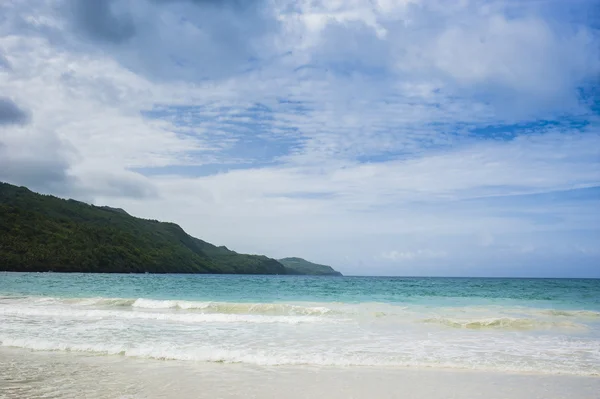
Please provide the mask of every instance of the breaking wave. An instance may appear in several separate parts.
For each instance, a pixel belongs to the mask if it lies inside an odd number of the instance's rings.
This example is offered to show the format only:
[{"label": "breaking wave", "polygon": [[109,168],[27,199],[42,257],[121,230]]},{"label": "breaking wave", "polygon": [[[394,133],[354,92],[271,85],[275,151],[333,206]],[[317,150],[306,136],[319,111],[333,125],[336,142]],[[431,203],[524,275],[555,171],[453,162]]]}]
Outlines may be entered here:
[{"label": "breaking wave", "polygon": [[208,323],[212,322],[223,323],[280,323],[291,324],[320,322],[320,318],[307,316],[278,316],[258,315],[236,314],[223,314],[219,313],[211,314],[176,313],[121,311],[96,309],[51,308],[45,307],[36,308],[28,307],[8,308],[0,307],[0,315],[4,315],[26,317],[54,317],[74,319],[104,319],[102,318],[123,319],[162,320],[186,323]]},{"label": "breaking wave", "polygon": [[566,321],[550,321],[527,318],[510,318],[506,317],[496,318],[472,319],[456,319],[450,318],[439,317],[435,318],[422,319],[422,323],[439,324],[454,328],[471,329],[477,330],[484,329],[519,330],[527,330],[550,329],[560,328],[565,329],[587,329],[584,325],[579,324]]},{"label": "breaking wave", "polygon": [[242,314],[294,316],[317,316],[329,314],[338,314],[342,312],[323,306],[314,306],[279,303],[247,303],[200,301],[172,300],[160,300],[141,298],[134,299],[120,298],[65,298],[43,297],[0,297],[0,302],[10,303],[5,300],[25,300],[22,304],[31,305],[70,305],[74,307],[119,308],[129,308],[143,310],[182,310],[201,313],[228,314]]},{"label": "breaking wave", "polygon": [[468,359],[462,358],[441,360],[437,358],[403,358],[383,355],[375,356],[366,356],[358,354],[329,354],[307,352],[303,353],[288,353],[258,350],[212,348],[208,347],[192,348],[175,348],[171,346],[151,345],[139,345],[71,343],[33,339],[13,338],[0,337],[0,346],[28,349],[36,351],[54,351],[87,353],[97,355],[110,355],[161,360],[173,360],[220,363],[239,363],[266,366],[347,366],[440,368],[519,372],[531,372],[547,374],[562,374],[595,376],[600,375],[599,368],[583,369],[566,364],[555,363],[551,366],[532,363],[528,364],[517,363],[509,364],[481,362],[476,358]]},{"label": "breaking wave", "polygon": [[560,316],[580,318],[600,318],[600,312],[584,310],[573,310],[575,311],[565,310],[550,309],[539,312],[542,314],[553,316]]},{"label": "breaking wave", "polygon": [[258,303],[151,299],[145,298],[67,298],[12,296],[0,296],[0,314],[3,308],[35,314],[60,316],[62,313],[84,317],[96,317],[111,316],[129,318],[148,318],[199,321],[221,321],[271,320],[275,322],[287,321],[293,323],[305,321],[330,319],[391,320],[402,322],[413,322],[444,325],[455,328],[478,329],[501,329],[528,330],[558,328],[584,328],[583,324],[600,319],[600,312],[588,310],[570,310],[515,307],[483,307],[479,306],[456,308],[421,308],[399,304],[373,303]]},{"label": "breaking wave", "polygon": [[197,310],[209,313],[238,314],[282,315],[322,315],[335,312],[327,307],[318,306],[314,307],[275,303],[250,303],[216,302],[206,302],[171,300],[153,300],[140,298],[133,302],[132,307],[144,309],[168,309]]}]

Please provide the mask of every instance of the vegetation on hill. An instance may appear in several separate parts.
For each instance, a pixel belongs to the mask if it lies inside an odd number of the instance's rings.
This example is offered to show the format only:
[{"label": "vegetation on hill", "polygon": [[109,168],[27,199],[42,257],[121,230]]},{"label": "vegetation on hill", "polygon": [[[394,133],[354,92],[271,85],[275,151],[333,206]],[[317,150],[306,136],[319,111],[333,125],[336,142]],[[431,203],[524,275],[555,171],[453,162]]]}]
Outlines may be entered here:
[{"label": "vegetation on hill", "polygon": [[286,267],[288,274],[318,275],[341,276],[343,275],[329,266],[317,264],[307,261],[301,258],[293,257],[285,258],[277,260]]},{"label": "vegetation on hill", "polygon": [[263,256],[239,254],[224,247],[218,247],[190,236],[176,224],[132,217],[122,209],[92,206],[78,201],[60,199],[52,196],[37,194],[23,187],[18,187],[0,182],[0,271],[44,272],[48,271],[65,272],[144,273],[219,273],[252,274],[288,274],[288,270],[276,260]]}]

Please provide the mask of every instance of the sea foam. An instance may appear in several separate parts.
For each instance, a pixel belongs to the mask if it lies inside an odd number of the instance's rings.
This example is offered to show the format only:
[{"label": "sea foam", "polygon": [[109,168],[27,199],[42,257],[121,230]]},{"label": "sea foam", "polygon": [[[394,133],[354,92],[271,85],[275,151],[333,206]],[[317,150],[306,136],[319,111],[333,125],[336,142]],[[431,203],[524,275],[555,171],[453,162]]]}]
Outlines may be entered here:
[{"label": "sea foam", "polygon": [[381,355],[377,356],[360,354],[317,353],[308,351],[302,353],[267,350],[252,350],[247,348],[233,349],[204,347],[188,348],[178,348],[171,345],[152,345],[140,343],[133,344],[105,343],[78,343],[43,340],[35,338],[9,338],[0,336],[0,346],[28,349],[38,351],[58,351],[87,353],[99,355],[121,356],[152,359],[224,363],[239,363],[263,366],[334,366],[426,368],[440,368],[491,371],[516,372],[531,372],[547,374],[564,374],[588,376],[600,376],[600,368],[579,368],[559,362],[542,364],[535,362],[524,363],[480,362],[477,357],[452,359],[450,356],[443,360],[436,356],[414,357],[389,356]]},{"label": "sea foam", "polygon": [[161,320],[188,323],[280,323],[292,324],[321,322],[321,320],[315,317],[307,316],[277,316],[255,315],[233,314],[222,314],[218,313],[210,314],[182,313],[168,313],[145,311],[123,311],[96,309],[85,309],[50,307],[12,307],[0,306],[0,315],[8,315],[24,317],[56,318],[73,319],[83,319],[87,318],[96,319],[104,319],[108,318],[119,319],[134,319]]},{"label": "sea foam", "polygon": [[587,329],[584,325],[566,321],[549,321],[530,318],[511,318],[505,317],[495,318],[495,317],[480,319],[458,319],[440,317],[436,318],[428,318],[421,321],[427,323],[439,324],[453,328],[476,329],[492,329],[515,330],[525,330],[548,329],[560,328],[571,329]]},{"label": "sea foam", "polygon": [[600,373],[599,319],[594,311],[582,309],[548,309],[514,305],[432,306],[419,303],[341,302],[238,302],[143,298],[77,298],[26,296],[2,296],[0,300],[0,345],[47,351],[63,351],[183,361],[245,363],[268,366],[299,365],[330,366],[436,367],[592,375]]}]

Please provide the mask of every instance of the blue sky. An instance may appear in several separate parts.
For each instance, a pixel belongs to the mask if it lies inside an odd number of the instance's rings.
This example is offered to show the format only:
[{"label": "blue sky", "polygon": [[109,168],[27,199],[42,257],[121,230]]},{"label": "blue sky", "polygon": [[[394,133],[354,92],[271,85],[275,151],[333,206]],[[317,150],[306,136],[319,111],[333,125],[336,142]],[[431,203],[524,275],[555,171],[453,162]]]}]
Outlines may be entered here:
[{"label": "blue sky", "polygon": [[448,1],[436,0],[259,0],[243,2],[232,0],[15,0],[0,3],[0,179],[47,193],[125,208],[136,216],[178,222],[189,234],[240,251],[277,257],[298,256],[334,266],[346,274],[496,276],[600,276],[600,10],[595,0]]}]

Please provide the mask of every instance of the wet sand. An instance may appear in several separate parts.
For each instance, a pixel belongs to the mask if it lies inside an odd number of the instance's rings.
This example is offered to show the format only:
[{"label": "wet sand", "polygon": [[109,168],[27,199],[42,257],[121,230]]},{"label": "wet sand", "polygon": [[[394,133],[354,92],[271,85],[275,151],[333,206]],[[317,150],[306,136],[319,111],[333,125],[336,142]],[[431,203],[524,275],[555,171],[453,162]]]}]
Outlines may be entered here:
[{"label": "wet sand", "polygon": [[569,398],[597,399],[600,391],[600,377],[557,375],[515,374],[449,370],[351,367],[262,367],[239,364],[227,364],[153,360],[57,352],[40,352],[11,348],[0,348],[0,399],[47,398],[133,399],[144,398],[287,398],[291,399],[318,398],[336,399],[341,398],[430,398],[540,399]]}]

